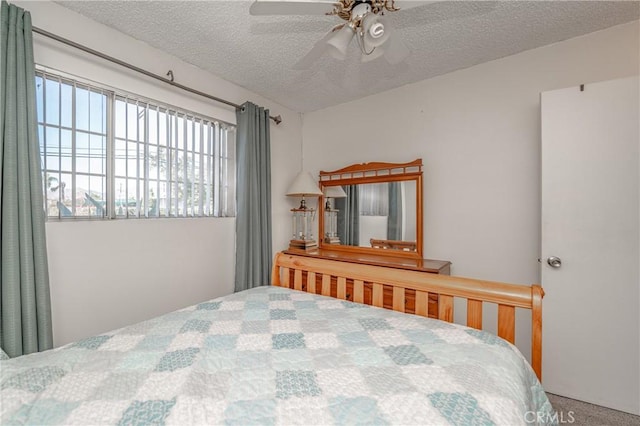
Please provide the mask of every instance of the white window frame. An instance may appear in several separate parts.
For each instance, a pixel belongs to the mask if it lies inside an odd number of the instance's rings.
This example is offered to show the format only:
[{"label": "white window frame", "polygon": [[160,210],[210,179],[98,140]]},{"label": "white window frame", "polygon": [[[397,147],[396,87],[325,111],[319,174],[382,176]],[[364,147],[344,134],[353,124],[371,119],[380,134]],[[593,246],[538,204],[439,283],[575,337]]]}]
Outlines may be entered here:
[{"label": "white window frame", "polygon": [[[106,139],[106,159],[103,167],[106,183],[103,216],[63,216],[59,209],[57,215],[48,215],[48,219],[59,220],[89,220],[144,218],[229,217],[235,217],[235,145],[236,125],[138,95],[92,83],[47,70],[37,69],[35,75],[43,80],[43,121],[38,123],[45,138],[47,126],[72,131],[72,212],[76,207],[76,132],[76,104],[72,103],[72,125],[70,130],[63,126],[60,118],[57,125],[46,124],[46,78],[62,84],[72,85],[74,102],[76,86],[106,95],[106,129],[103,135]],[[124,143],[128,156],[129,144],[133,141],[126,132],[124,139],[116,133],[116,102],[124,103],[127,109],[131,103],[143,108],[144,118],[144,128],[136,124],[137,132],[134,145],[144,151],[144,160],[137,160],[138,168],[143,168],[141,177],[140,170],[134,178],[126,171],[124,178],[116,176],[116,145]],[[150,111],[155,111],[157,128],[182,120],[182,148],[177,147],[178,134],[176,125],[174,134],[169,134],[169,126],[166,135],[166,153],[178,153],[188,160],[183,165],[182,183],[172,175],[168,165],[166,182],[160,180],[160,160],[158,156],[156,177],[149,177],[150,148],[160,152],[160,135],[158,130],[155,141],[150,140],[149,121]],[[136,209],[129,210],[129,192],[127,187],[125,202],[125,212],[118,211],[116,204],[117,194],[116,179],[124,179],[127,183],[136,178]],[[155,215],[150,212],[148,194],[151,180],[157,185]],[[161,183],[168,186],[168,208],[161,212],[160,191]],[[187,194],[188,181],[190,186],[191,195],[177,199],[178,187],[182,184],[183,194]],[[46,175],[44,150],[46,146],[45,141],[41,141],[41,151],[44,177]],[[198,177],[196,182],[195,166],[190,167],[185,164],[198,157]],[[47,204],[47,181],[43,178],[43,188]],[[58,108],[61,117],[63,108],[61,99]],[[164,114],[165,122],[161,124],[160,113]],[[125,133],[128,129],[128,123],[124,122]],[[196,124],[200,131],[196,137]],[[178,156],[176,156],[176,169],[178,169]],[[191,150],[186,146],[191,143]],[[140,130],[144,133],[141,139]],[[195,200],[197,192],[199,199]]]}]

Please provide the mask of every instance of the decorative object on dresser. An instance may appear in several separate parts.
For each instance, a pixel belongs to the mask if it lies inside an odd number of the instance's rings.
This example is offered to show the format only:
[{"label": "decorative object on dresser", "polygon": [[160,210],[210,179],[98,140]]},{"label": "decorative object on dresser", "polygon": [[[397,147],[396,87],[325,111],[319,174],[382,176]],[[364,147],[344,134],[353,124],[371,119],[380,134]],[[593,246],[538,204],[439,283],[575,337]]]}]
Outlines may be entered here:
[{"label": "decorative object on dresser", "polygon": [[423,258],[422,158],[406,163],[397,163],[375,162],[351,165],[337,170],[320,172],[320,184],[323,191],[331,191],[335,188],[341,188],[347,196],[334,200],[331,210],[336,209],[336,238],[326,240],[327,233],[331,234],[333,223],[330,216],[325,214],[327,206],[320,204],[320,233],[323,237],[319,244],[320,248],[350,252],[378,254],[397,257]]},{"label": "decorative object on dresser", "polygon": [[323,241],[328,244],[340,244],[340,240],[337,231],[337,223],[339,210],[332,205],[331,201],[337,198],[346,198],[347,195],[341,186],[327,186],[323,191],[326,201],[324,207],[324,218],[325,228],[323,236]]},{"label": "decorative object on dresser", "polygon": [[309,250],[317,248],[317,243],[313,235],[313,224],[315,217],[315,209],[306,205],[305,197],[323,195],[312,175],[304,170],[298,174],[289,188],[286,195],[293,197],[301,197],[301,202],[298,208],[291,209],[292,215],[292,238],[290,242],[290,248],[296,249]]}]

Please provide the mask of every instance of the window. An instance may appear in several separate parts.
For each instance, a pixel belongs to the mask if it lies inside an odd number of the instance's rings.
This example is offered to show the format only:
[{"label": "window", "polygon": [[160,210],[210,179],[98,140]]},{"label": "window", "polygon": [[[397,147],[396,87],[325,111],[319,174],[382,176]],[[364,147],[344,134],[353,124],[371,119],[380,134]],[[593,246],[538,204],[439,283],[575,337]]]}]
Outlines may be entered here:
[{"label": "window", "polygon": [[169,106],[152,103],[138,98],[85,84],[39,71],[36,78],[37,108],[46,208],[49,217],[87,217],[120,218],[225,216],[235,216],[235,130],[234,126]]}]

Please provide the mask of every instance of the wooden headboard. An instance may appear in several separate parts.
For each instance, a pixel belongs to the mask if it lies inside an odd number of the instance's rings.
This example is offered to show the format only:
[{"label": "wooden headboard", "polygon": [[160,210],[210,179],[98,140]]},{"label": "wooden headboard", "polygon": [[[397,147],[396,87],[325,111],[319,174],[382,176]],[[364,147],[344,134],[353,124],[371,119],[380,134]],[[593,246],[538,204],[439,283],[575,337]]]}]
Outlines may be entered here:
[{"label": "wooden headboard", "polygon": [[333,260],[278,253],[275,257],[272,276],[272,285],[324,295],[383,308],[384,288],[392,288],[392,310],[405,312],[405,290],[415,290],[415,314],[428,317],[429,293],[438,297],[438,319],[453,322],[454,297],[467,299],[467,326],[482,330],[482,318],[483,302],[498,304],[498,335],[511,343],[515,343],[515,308],[523,308],[532,310],[532,337],[531,352],[532,367],[541,381],[542,309],[542,300],[544,292],[540,285],[525,286],[442,275],[377,266],[349,263]]}]

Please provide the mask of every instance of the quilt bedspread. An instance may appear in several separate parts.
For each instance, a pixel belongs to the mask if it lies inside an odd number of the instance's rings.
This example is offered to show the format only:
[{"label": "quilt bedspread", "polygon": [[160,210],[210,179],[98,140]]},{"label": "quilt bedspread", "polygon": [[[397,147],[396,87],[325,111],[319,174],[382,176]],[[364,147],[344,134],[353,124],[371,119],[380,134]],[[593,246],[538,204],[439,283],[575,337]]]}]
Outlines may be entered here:
[{"label": "quilt bedspread", "polygon": [[530,366],[513,346],[492,334],[453,324],[277,287],[260,287],[189,307],[151,320],[83,340],[52,350],[0,362],[1,424],[176,424],[399,424],[442,425],[554,423],[551,406]]}]

